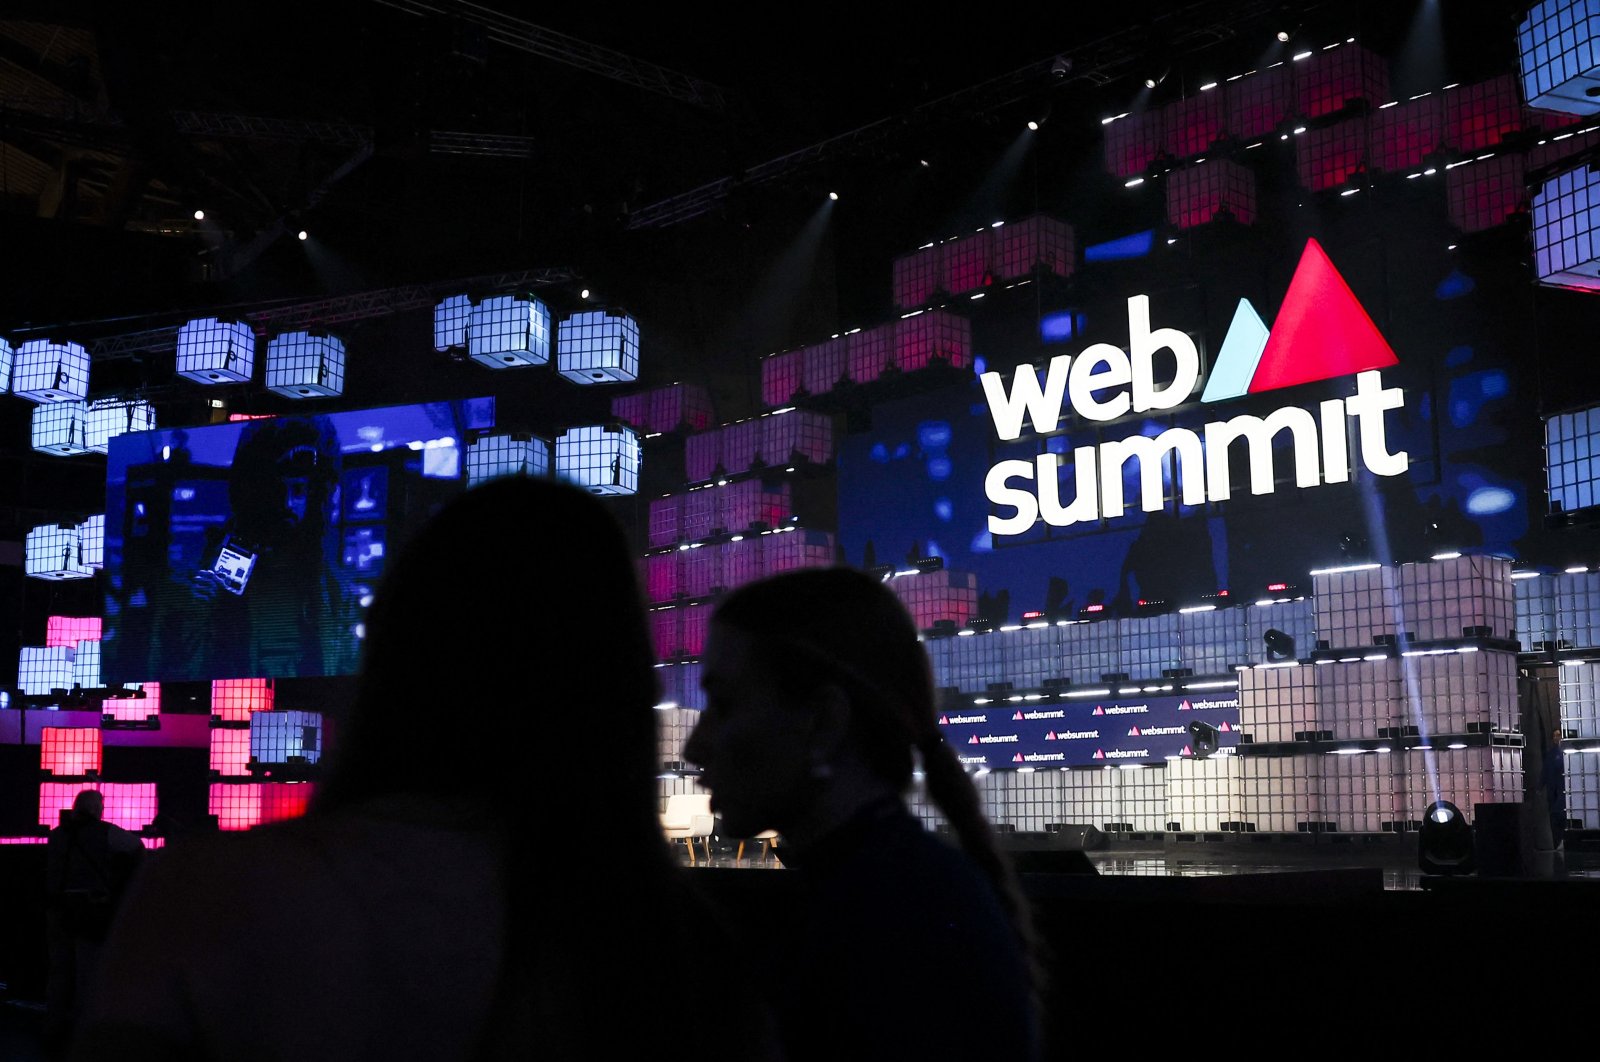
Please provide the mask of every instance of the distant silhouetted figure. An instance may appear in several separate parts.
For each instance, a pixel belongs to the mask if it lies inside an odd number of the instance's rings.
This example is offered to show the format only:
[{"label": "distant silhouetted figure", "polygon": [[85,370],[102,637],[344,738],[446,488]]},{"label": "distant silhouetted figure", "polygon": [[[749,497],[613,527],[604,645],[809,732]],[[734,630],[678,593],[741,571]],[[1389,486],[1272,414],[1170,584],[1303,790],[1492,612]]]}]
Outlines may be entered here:
[{"label": "distant silhouetted figure", "polygon": [[[738,589],[714,613],[703,663],[707,706],[685,749],[685,758],[700,765],[727,834],[743,838],[771,828],[781,832],[783,860],[801,878],[804,903],[790,918],[795,935],[782,946],[761,940],[775,955],[770,983],[786,1051],[791,1059],[1027,1059],[1037,1054],[1036,1011],[1030,965],[1031,933],[1025,906],[961,763],[937,727],[931,673],[911,618],[880,581],[848,568],[788,573]],[[912,776],[914,752],[925,770],[927,790],[953,826],[961,850],[928,834],[902,803]]]},{"label": "distant silhouetted figure", "polygon": [[[653,656],[628,549],[620,528],[598,501],[568,486],[505,478],[470,491],[446,507],[401,551],[368,612],[361,674],[349,718],[310,813],[300,820],[175,846],[138,881],[106,954],[102,995],[80,1046],[80,1057],[287,1060],[625,1059],[763,1057],[772,1035],[717,929],[675,865],[659,824]],[[564,603],[560,620],[549,619],[551,601]],[[732,1001],[713,1013],[709,999]]]}]

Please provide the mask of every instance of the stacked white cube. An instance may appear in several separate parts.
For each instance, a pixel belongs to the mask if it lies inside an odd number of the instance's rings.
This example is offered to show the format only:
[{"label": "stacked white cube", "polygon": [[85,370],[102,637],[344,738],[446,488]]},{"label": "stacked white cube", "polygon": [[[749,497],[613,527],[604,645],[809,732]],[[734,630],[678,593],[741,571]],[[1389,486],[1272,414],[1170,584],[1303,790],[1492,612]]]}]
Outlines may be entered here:
[{"label": "stacked white cube", "polygon": [[300,759],[309,765],[320,761],[322,743],[321,739],[322,717],[320,713],[297,710],[274,710],[253,713],[249,720],[251,757],[262,764],[281,764]]},{"label": "stacked white cube", "polygon": [[1567,809],[1568,822],[1575,821],[1581,829],[1600,829],[1600,752],[1586,751],[1567,754],[1564,759]]},{"label": "stacked white cube", "polygon": [[91,569],[98,570],[104,568],[104,547],[106,518],[104,514],[96,514],[87,518],[78,528],[82,550],[83,563]]},{"label": "stacked white cube", "polygon": [[202,384],[248,383],[253,373],[256,338],[249,324],[212,318],[190,320],[180,329],[177,344],[177,369],[178,375]]},{"label": "stacked white cube", "polygon": [[1395,768],[1398,754],[1391,751],[1323,755],[1318,758],[1319,784],[1324,819],[1333,823],[1336,831],[1344,833],[1378,833],[1394,820]]},{"label": "stacked white cube", "polygon": [[101,671],[101,643],[97,640],[81,640],[77,643],[73,658],[73,684],[85,690],[98,689],[102,686]]},{"label": "stacked white cube", "polygon": [[453,348],[462,348],[467,346],[473,307],[470,297],[463,293],[447,297],[435,306],[433,320],[433,343],[436,351],[444,352]]},{"label": "stacked white cube", "polygon": [[0,337],[0,394],[10,389],[14,362],[15,352],[11,343],[3,337]]},{"label": "stacked white cube", "polygon": [[1247,639],[1246,618],[1247,610],[1240,608],[1220,608],[1212,610],[1179,614],[1180,665],[1196,675],[1217,675],[1233,671],[1234,666],[1250,658],[1251,654]]},{"label": "stacked white cube", "polygon": [[1135,765],[1123,765],[1109,774],[1116,779],[1117,789],[1116,817],[1112,821],[1138,832],[1161,832],[1166,829],[1168,805],[1167,790],[1167,772],[1164,768]]},{"label": "stacked white cube", "polygon": [[1600,572],[1563,573],[1553,577],[1556,625],[1556,637],[1575,648],[1588,648],[1600,646]]},{"label": "stacked white cube", "polygon": [[1556,640],[1555,580],[1542,575],[1532,575],[1514,579],[1513,584],[1515,599],[1516,627],[1519,645],[1523,652],[1537,651],[1543,642]]},{"label": "stacked white cube", "polygon": [[952,651],[953,681],[946,683],[968,693],[984,693],[991,683],[1009,681],[1002,678],[1007,672],[1005,651],[1008,640],[1002,634],[991,632],[955,637]]},{"label": "stacked white cube", "polygon": [[638,378],[640,341],[637,321],[625,314],[614,314],[603,311],[591,311],[571,315],[559,324],[557,341],[559,374],[579,385],[632,382]]},{"label": "stacked white cube", "polygon": [[266,383],[269,390],[288,398],[336,397],[342,394],[346,363],[346,349],[341,339],[325,334],[302,331],[279,334],[268,343],[266,361]]},{"label": "stacked white cube", "polygon": [[1121,668],[1115,669],[1135,679],[1158,679],[1167,671],[1181,667],[1181,657],[1178,616],[1175,612],[1160,615],[1132,617],[1119,621]]},{"label": "stacked white cube", "polygon": [[[1061,668],[1059,628],[1045,623],[1020,630],[1003,632],[1008,678],[1017,689],[1041,689],[1047,680],[1059,677]],[[891,581],[891,585],[904,597],[905,591],[894,583],[899,581]],[[976,602],[975,577],[968,577],[974,579],[973,598]]]},{"label": "stacked white cube", "polygon": [[1396,819],[1414,827],[1422,821],[1427,807],[1438,798],[1456,805],[1470,823],[1475,818],[1474,805],[1481,803],[1519,803],[1523,798],[1522,750],[1518,747],[1500,746],[1480,746],[1452,749],[1435,746],[1431,749],[1414,749],[1394,755],[1401,766],[1396,788]]},{"label": "stacked white cube", "polygon": [[122,434],[154,430],[157,426],[155,410],[151,404],[141,400],[105,399],[89,404],[87,420],[88,450],[103,454],[108,453],[110,439]]},{"label": "stacked white cube", "polygon": [[1393,656],[1313,667],[1317,685],[1317,704],[1324,731],[1330,731],[1334,740],[1379,738],[1391,728],[1402,724],[1401,673],[1399,660]]},{"label": "stacked white cube", "polygon": [[63,401],[37,405],[32,413],[31,434],[32,449],[38,452],[59,456],[76,456],[90,452],[88,429],[89,410],[86,404],[79,401]]},{"label": "stacked white cube", "polygon": [[1541,284],[1591,290],[1600,288],[1600,248],[1597,244],[1596,231],[1600,226],[1600,175],[1585,165],[1548,179],[1532,196],[1532,212],[1535,274]]},{"label": "stacked white cube", "polygon": [[1319,710],[1317,672],[1324,669],[1310,665],[1293,664],[1288,666],[1259,665],[1239,672],[1240,728],[1254,743],[1263,744],[1313,740],[1308,735],[1324,729]]},{"label": "stacked white cube", "polygon": [[1593,0],[1546,0],[1533,6],[1518,28],[1518,50],[1524,97],[1530,106],[1576,115],[1600,113],[1600,38],[1600,5]]},{"label": "stacked white cube", "polygon": [[42,525],[32,529],[25,539],[25,574],[30,577],[57,580],[89,579],[94,573],[84,553],[82,535],[77,525]]},{"label": "stacked white cube", "polygon": [[1246,655],[1242,659],[1249,662],[1268,662],[1264,641],[1267,631],[1276,630],[1293,638],[1296,658],[1310,658],[1318,637],[1314,602],[1306,597],[1297,600],[1277,601],[1265,601],[1253,604],[1244,610]]},{"label": "stacked white cube", "polygon": [[1511,639],[1515,622],[1515,594],[1510,562],[1500,557],[1464,556],[1449,559],[1405,564],[1400,567],[1400,605],[1407,629],[1420,641],[1460,639],[1471,629],[1475,636]]},{"label": "stacked white cube", "polygon": [[74,648],[64,647],[22,647],[19,654],[18,689],[28,696],[45,696],[58,689],[63,690],[70,689],[73,683]]},{"label": "stacked white cube", "polygon": [[1318,639],[1334,649],[1359,648],[1373,645],[1380,636],[1394,636],[1398,629],[1398,571],[1389,565],[1360,570],[1329,572],[1313,576],[1314,590],[1315,630]]},{"label": "stacked white cube", "polygon": [[1304,826],[1319,824],[1326,820],[1320,797],[1320,769],[1322,757],[1297,755],[1285,756],[1238,756],[1240,818],[1257,832],[1297,832]]},{"label": "stacked white cube", "polygon": [[506,295],[488,298],[473,307],[467,336],[469,357],[490,368],[505,369],[549,364],[551,342],[551,318],[548,308],[535,297]]},{"label": "stacked white cube", "polygon": [[618,426],[590,426],[569,429],[556,439],[555,464],[556,474],[593,493],[604,495],[629,495],[637,492],[640,461],[640,449],[637,436],[631,430]]},{"label": "stacked white cube", "polygon": [[[1091,825],[1102,829],[1112,823],[1122,821],[1118,796],[1118,770],[1107,767],[1053,772],[1061,787],[1060,819],[1051,820],[1069,825]],[[1032,777],[1048,776],[1051,772],[1041,772]]]},{"label": "stacked white cube", "polygon": [[994,771],[975,780],[985,813],[993,824],[1008,826],[1019,832],[1043,832],[1047,823],[1059,822],[1065,805],[1062,779],[1067,772],[1056,770],[1037,771]]},{"label": "stacked white cube", "polygon": [[1063,677],[1075,684],[1099,684],[1102,675],[1126,673],[1121,656],[1120,623],[1113,621],[1075,622],[1061,628]]},{"label": "stacked white cube", "polygon": [[1423,735],[1463,735],[1488,731],[1510,733],[1520,725],[1517,692],[1518,669],[1515,653],[1496,651],[1474,651],[1403,657],[1401,663],[1402,726],[1416,726]]},{"label": "stacked white cube", "polygon": [[1566,738],[1594,739],[1600,738],[1600,664],[1588,662],[1566,664],[1559,669],[1560,726]]},{"label": "stacked white cube", "polygon": [[662,765],[684,761],[683,748],[700,717],[700,712],[680,707],[659,709],[656,716],[658,727],[658,763]]},{"label": "stacked white cube", "polygon": [[549,444],[542,438],[525,433],[503,433],[479,437],[468,444],[466,455],[468,485],[475,485],[497,478],[512,476],[544,476],[548,474],[550,462]]},{"label": "stacked white cube", "polygon": [[47,340],[29,340],[16,347],[11,389],[17,397],[38,403],[82,401],[87,398],[89,382],[90,360],[87,350],[78,343],[60,343]]},{"label": "stacked white cube", "polygon": [[1169,760],[1166,768],[1169,827],[1178,832],[1215,832],[1241,820],[1241,756],[1219,754],[1204,759],[1184,758]]}]

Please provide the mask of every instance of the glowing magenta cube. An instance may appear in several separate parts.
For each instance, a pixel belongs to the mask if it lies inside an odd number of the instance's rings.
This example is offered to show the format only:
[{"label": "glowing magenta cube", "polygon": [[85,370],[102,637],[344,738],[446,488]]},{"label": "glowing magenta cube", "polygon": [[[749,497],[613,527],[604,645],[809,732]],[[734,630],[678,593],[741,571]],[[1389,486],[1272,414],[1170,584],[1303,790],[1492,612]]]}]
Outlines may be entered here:
[{"label": "glowing magenta cube", "polygon": [[685,460],[687,477],[690,482],[699,482],[712,479],[723,462],[723,436],[720,430],[715,429],[690,435],[685,442]]},{"label": "glowing magenta cube", "polygon": [[1339,188],[1365,170],[1367,142],[1365,118],[1351,118],[1326,127],[1311,129],[1297,138],[1297,162],[1301,185],[1314,192]]},{"label": "glowing magenta cube", "polygon": [[1364,101],[1374,108],[1389,100],[1389,82],[1386,61],[1357,44],[1342,44],[1335,49],[1314,51],[1307,59],[1292,61],[1298,110],[1305,118],[1317,118],[1339,112],[1351,101]]},{"label": "glowing magenta cube", "polygon": [[1522,155],[1507,153],[1448,170],[1445,175],[1448,202],[1451,222],[1464,232],[1475,232],[1501,225],[1514,216],[1528,211],[1528,199],[1525,184],[1525,164]]},{"label": "glowing magenta cube", "polygon": [[[938,291],[943,272],[942,262],[943,248],[936,244],[930,244],[909,254],[894,259],[892,266],[893,295],[896,306],[901,309],[911,309],[928,304]],[[808,387],[814,394],[822,392]]]},{"label": "glowing magenta cube", "polygon": [[272,711],[275,703],[275,687],[272,679],[215,679],[211,685],[211,714],[223,722],[247,722],[253,712]]},{"label": "glowing magenta cube", "polygon": [[103,621],[101,617],[85,617],[51,616],[47,620],[46,647],[62,647],[75,648],[80,641],[101,641]]},{"label": "glowing magenta cube", "polygon": [[208,796],[208,813],[217,816],[220,829],[228,831],[247,830],[255,826],[295,818],[304,814],[314,796],[315,786],[309,783],[212,783]]},{"label": "glowing magenta cube", "polygon": [[825,414],[804,410],[793,410],[774,414],[760,419],[760,457],[768,466],[786,467],[798,461],[824,465],[832,460],[834,450],[832,418]]},{"label": "glowing magenta cube", "polygon": [[994,281],[997,249],[996,229],[985,228],[974,233],[962,236],[944,245],[944,290],[953,295],[962,295],[981,289]]},{"label": "glowing magenta cube", "polygon": [[711,536],[722,524],[721,492],[723,488],[703,487],[690,491],[684,498],[684,539],[690,542],[701,541]]},{"label": "glowing magenta cube", "polygon": [[803,378],[804,350],[796,350],[768,356],[760,362],[762,397],[766,405],[775,407],[787,405],[802,388]]},{"label": "glowing magenta cube", "polygon": [[1227,82],[1220,89],[1226,93],[1227,118],[1225,125],[1235,136],[1247,141],[1260,139],[1276,132],[1295,110],[1293,71],[1288,63]]},{"label": "glowing magenta cube", "polygon": [[103,820],[131,831],[140,832],[153,821],[158,811],[157,788],[154,783],[46,782],[40,784],[39,825],[53,828],[60,824],[62,812],[70,809],[79,792],[91,789],[100,791],[104,802]]},{"label": "glowing magenta cube", "polygon": [[217,727],[210,730],[209,769],[222,777],[249,777],[248,765],[250,758],[250,730]]},{"label": "glowing magenta cube", "polygon": [[803,371],[803,387],[811,395],[824,394],[834,389],[840,381],[846,377],[848,369],[848,343],[845,336],[810,345],[804,348]]},{"label": "glowing magenta cube", "polygon": [[1254,171],[1226,159],[1209,159],[1202,163],[1176,171],[1169,175],[1166,188],[1168,217],[1173,226],[1185,229],[1208,223],[1221,214],[1228,213],[1241,224],[1253,224],[1256,218],[1256,188]]},{"label": "glowing magenta cube", "polygon": [[1508,135],[1518,132],[1524,128],[1524,113],[1515,77],[1505,74],[1480,82],[1458,86],[1443,92],[1447,142],[1462,152],[1480,152],[1498,145]]},{"label": "glowing magenta cube", "polygon": [[160,683],[148,682],[134,685],[145,693],[143,698],[133,697],[106,699],[101,706],[103,715],[122,722],[140,722],[160,714]]},{"label": "glowing magenta cube", "polygon": [[725,470],[732,475],[749,470],[760,458],[762,426],[759,419],[751,419],[727,425],[720,429],[723,435],[723,447],[722,460]]},{"label": "glowing magenta cube", "polygon": [[679,383],[645,392],[647,417],[646,426],[652,432],[669,432],[685,428],[692,431],[703,431],[712,426],[714,420],[713,407],[709,393],[704,387]]},{"label": "glowing magenta cube", "polygon": [[996,268],[1002,280],[1018,280],[1041,272],[1065,278],[1073,274],[1076,262],[1073,230],[1067,223],[1046,215],[1036,215],[1003,225],[997,232]]},{"label": "glowing magenta cube", "polygon": [[41,731],[41,769],[60,777],[80,777],[101,771],[102,757],[102,735],[98,728],[44,727]]},{"label": "glowing magenta cube", "polygon": [[1394,173],[1414,172],[1423,165],[1425,159],[1441,147],[1445,137],[1444,100],[1440,93],[1434,92],[1419,99],[1384,105],[1372,113],[1369,119],[1369,157],[1373,169]]},{"label": "glowing magenta cube", "polygon": [[683,654],[682,631],[682,615],[685,609],[677,607],[670,607],[649,612],[649,616],[653,642],[657,659],[664,661],[678,657]]},{"label": "glowing magenta cube", "polygon": [[1163,140],[1162,113],[1158,110],[1135,114],[1116,119],[1104,127],[1104,148],[1107,169],[1116,177],[1126,179],[1144,174],[1160,153]]},{"label": "glowing magenta cube", "polygon": [[649,507],[647,546],[653,549],[675,544],[680,540],[683,532],[683,515],[685,495],[677,494],[651,500]]},{"label": "glowing magenta cube", "polygon": [[669,553],[653,554],[645,558],[645,590],[648,602],[668,602],[682,592],[682,553],[674,551]]},{"label": "glowing magenta cube", "polygon": [[1217,89],[1210,89],[1167,105],[1163,110],[1163,126],[1167,152],[1177,159],[1186,159],[1205,154],[1215,142],[1224,136],[1226,114],[1224,94]]},{"label": "glowing magenta cube", "polygon": [[894,342],[895,364],[902,371],[917,371],[938,361],[958,369],[970,364],[972,341],[970,320],[942,310],[931,310],[894,323]]},{"label": "glowing magenta cube", "polygon": [[648,391],[633,394],[614,396],[611,401],[611,414],[613,419],[635,428],[647,430],[649,425],[648,412]]},{"label": "glowing magenta cube", "polygon": [[858,383],[869,383],[874,381],[894,366],[893,345],[893,325],[882,325],[855,331],[847,336],[848,374],[850,379]]}]

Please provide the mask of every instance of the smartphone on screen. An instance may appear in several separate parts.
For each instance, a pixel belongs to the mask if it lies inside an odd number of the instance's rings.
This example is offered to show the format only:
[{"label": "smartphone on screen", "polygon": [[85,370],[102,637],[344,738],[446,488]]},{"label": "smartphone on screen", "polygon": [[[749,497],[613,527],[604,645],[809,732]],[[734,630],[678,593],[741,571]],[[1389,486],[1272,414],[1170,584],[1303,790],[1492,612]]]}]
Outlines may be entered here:
[{"label": "smartphone on screen", "polygon": [[210,571],[218,583],[229,592],[239,596],[243,594],[257,560],[257,553],[230,536],[225,539],[218,556]]}]

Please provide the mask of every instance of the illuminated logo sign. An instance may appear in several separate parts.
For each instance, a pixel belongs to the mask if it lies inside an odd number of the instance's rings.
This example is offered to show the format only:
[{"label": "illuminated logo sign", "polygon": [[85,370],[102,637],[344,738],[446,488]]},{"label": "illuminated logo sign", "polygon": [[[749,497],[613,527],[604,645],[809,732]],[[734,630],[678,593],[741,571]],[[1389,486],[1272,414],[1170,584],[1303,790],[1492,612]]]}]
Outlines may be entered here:
[{"label": "illuminated logo sign", "polygon": [[1149,758],[1150,754],[1148,749],[1130,750],[1124,750],[1120,749],[1101,755],[1097,750],[1096,759],[1116,759]]},{"label": "illuminated logo sign", "polygon": [[1036,710],[1025,712],[1017,710],[1012,717],[1013,721],[1051,719],[1060,719],[1065,717],[1065,710],[1052,710],[1048,711]]},{"label": "illuminated logo sign", "polygon": [[[1107,707],[1097,705],[1092,714],[1096,716],[1133,714],[1148,714],[1149,710],[1148,705],[1115,705]],[[1187,702],[1179,706],[1181,710],[1186,706]]]},{"label": "illuminated logo sign", "polygon": [[968,744],[1016,743],[1020,740],[1018,735],[1013,734],[1000,736],[988,735],[980,736],[974,735],[969,739]]},{"label": "illuminated logo sign", "polygon": [[939,721],[941,725],[947,725],[981,723],[987,722],[987,716],[983,713],[970,715],[942,715]]},{"label": "illuminated logo sign", "polygon": [[987,765],[987,757],[983,756],[958,756],[959,762],[964,765]]},{"label": "illuminated logo sign", "polygon": [[1029,753],[1025,755],[1018,752],[1012,759],[1012,763],[1053,762],[1063,762],[1066,757],[1066,753]]},{"label": "illuminated logo sign", "polygon": [[[1350,375],[1357,380],[1353,397],[1321,401],[1315,410],[1286,405],[1261,418],[1248,414],[1206,424],[1200,431],[1180,427],[1074,449],[1070,456],[1046,452],[1031,460],[1001,460],[986,474],[986,497],[1011,515],[990,515],[987,528],[994,535],[1020,535],[1041,519],[1055,527],[1124,515],[1123,466],[1136,459],[1140,474],[1140,507],[1149,513],[1166,507],[1164,473],[1171,457],[1174,491],[1185,506],[1231,499],[1230,446],[1243,439],[1249,451],[1249,492],[1259,495],[1275,491],[1272,443],[1281,432],[1289,432],[1297,487],[1347,482],[1350,474],[1347,421],[1356,422],[1363,465],[1375,476],[1396,476],[1407,471],[1408,454],[1388,452],[1384,415],[1404,404],[1401,389],[1384,387],[1378,370],[1398,364],[1395,355],[1319,244],[1309,239],[1273,328],[1269,330],[1248,300],[1241,299],[1200,398],[1204,404]],[[1021,438],[1026,421],[1038,435],[1057,432],[1067,409],[1086,421],[1109,422],[1134,414],[1158,413],[1185,404],[1200,385],[1201,356],[1191,336],[1175,328],[1151,328],[1148,296],[1128,298],[1129,350],[1103,342],[1051,360],[1042,377],[1025,366],[1012,376],[1009,392],[1000,373],[988,372],[980,378],[999,440],[1011,441]],[[1170,352],[1176,367],[1170,382],[1156,380],[1155,358],[1163,350]],[[1072,465],[1076,496],[1064,505],[1058,472],[1063,464]]]},{"label": "illuminated logo sign", "polygon": [[[1134,727],[1129,730],[1128,736],[1163,736],[1183,734],[1187,732],[1187,727],[1173,726],[1169,727],[1148,727],[1144,728]],[[1225,723],[1222,729],[1226,728]]]}]

